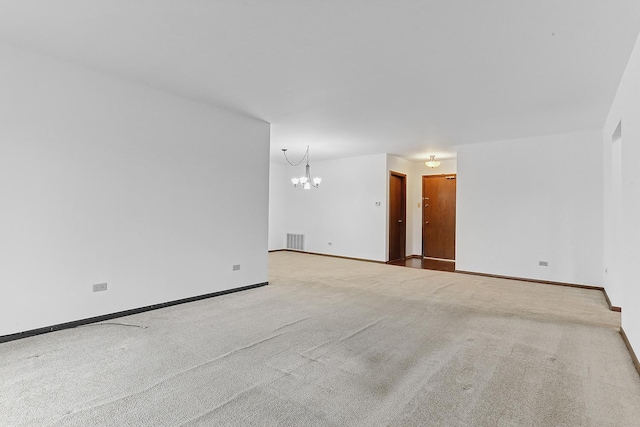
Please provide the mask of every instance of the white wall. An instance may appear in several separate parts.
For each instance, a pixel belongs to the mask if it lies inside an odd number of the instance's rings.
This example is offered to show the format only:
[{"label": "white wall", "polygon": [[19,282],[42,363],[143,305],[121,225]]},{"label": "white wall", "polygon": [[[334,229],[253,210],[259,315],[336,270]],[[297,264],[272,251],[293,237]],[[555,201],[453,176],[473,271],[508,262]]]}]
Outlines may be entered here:
[{"label": "white wall", "polygon": [[[284,233],[305,234],[305,251],[382,261],[386,261],[386,211],[387,207],[386,190],[386,154],[379,154],[311,163],[311,173],[313,177],[320,176],[323,180],[319,189],[304,190],[292,187],[290,178],[304,175],[304,164],[297,167],[285,166],[285,176],[277,179],[284,179],[286,187],[284,197],[280,199],[277,191],[271,194],[270,205],[285,204]],[[274,243],[273,250],[279,242],[285,243],[283,237],[272,235],[269,240]],[[279,233],[279,226],[270,227],[271,233]],[[276,183],[271,183],[272,190],[277,187]],[[376,206],[375,202],[380,202],[380,206]]]},{"label": "white wall", "polygon": [[[4,335],[143,306],[267,281],[267,245],[269,124],[216,109],[18,49],[0,45],[0,117],[0,335]],[[108,291],[92,294],[91,284],[108,282]],[[232,272],[232,264],[241,264],[241,271]]]},{"label": "white wall", "polygon": [[288,189],[292,186],[287,168],[287,165],[271,162],[270,164],[269,187],[269,250],[276,250],[286,248],[286,223],[287,199]]},{"label": "white wall", "polygon": [[[603,130],[604,183],[605,209],[605,247],[604,266],[607,270],[604,281],[607,292],[613,304],[622,307],[622,325],[636,353],[640,352],[640,270],[637,265],[640,257],[640,190],[638,186],[640,182],[640,99],[640,38],[639,38],[627,66]],[[617,171],[617,182],[612,179],[616,174],[612,167],[612,137],[619,123],[621,123],[621,146],[622,150],[621,169]],[[617,184],[621,188],[621,199],[620,210],[614,206],[613,190]],[[615,233],[615,228],[619,228],[619,233]]]},{"label": "white wall", "polygon": [[[388,260],[388,200],[389,172],[394,171],[407,175],[407,230],[406,255],[420,255],[422,250],[421,207],[422,175],[456,173],[456,159],[443,160],[441,165],[435,169],[427,168],[423,162],[409,161],[390,154],[349,158],[312,164],[312,175],[320,175],[324,179],[320,190],[308,190],[309,195],[300,195],[301,191],[292,187],[290,178],[301,175],[303,171],[302,167],[295,168],[277,163],[271,163],[270,193],[269,250],[285,249],[287,232],[306,234],[305,230],[312,229],[312,235],[308,236],[306,251],[384,261]],[[355,242],[333,242],[336,224],[327,219],[339,211],[338,218],[334,218],[337,223],[349,222],[350,235],[354,236]],[[365,192],[357,191],[351,187],[359,185],[353,180],[358,176],[369,177],[364,185]],[[346,204],[325,203],[325,196],[332,200],[348,200]],[[313,219],[315,226],[309,226],[308,221],[302,221],[300,215]],[[371,209],[373,199],[382,203],[380,208]],[[370,232],[381,225],[384,235]],[[386,156],[386,165],[380,161],[381,156]],[[328,171],[327,177],[323,175],[319,170]],[[358,234],[367,234],[365,240]],[[315,191],[325,193],[314,196]],[[385,218],[380,217],[380,212],[384,212]],[[369,258],[373,253],[376,258]],[[375,184],[382,187],[376,189]],[[360,216],[360,221],[354,221]]]},{"label": "white wall", "polygon": [[[601,286],[603,281],[603,234],[601,131],[593,130],[531,138],[458,146],[457,168],[457,233],[456,268],[460,270],[535,279]],[[540,260],[549,262],[549,267],[538,266]]]},{"label": "white wall", "polygon": [[408,209],[412,212],[412,226],[410,230],[412,245],[407,254],[422,256],[422,176],[431,175],[455,174],[457,170],[457,164],[456,159],[443,159],[438,167],[434,168],[430,168],[425,165],[424,161],[416,162],[412,162],[411,177],[411,204],[408,205]]}]

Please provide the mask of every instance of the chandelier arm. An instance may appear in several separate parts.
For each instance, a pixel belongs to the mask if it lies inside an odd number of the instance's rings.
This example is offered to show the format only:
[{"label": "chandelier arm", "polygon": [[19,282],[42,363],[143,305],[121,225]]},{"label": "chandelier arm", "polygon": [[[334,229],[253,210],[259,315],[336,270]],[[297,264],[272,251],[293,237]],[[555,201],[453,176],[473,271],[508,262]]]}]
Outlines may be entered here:
[{"label": "chandelier arm", "polygon": [[294,164],[289,160],[287,155],[286,153],[286,149],[282,149],[284,156],[289,165],[293,166],[297,166],[301,164],[305,159],[306,157],[307,161],[307,165],[308,163],[308,147],[306,152],[300,160],[300,161]]}]

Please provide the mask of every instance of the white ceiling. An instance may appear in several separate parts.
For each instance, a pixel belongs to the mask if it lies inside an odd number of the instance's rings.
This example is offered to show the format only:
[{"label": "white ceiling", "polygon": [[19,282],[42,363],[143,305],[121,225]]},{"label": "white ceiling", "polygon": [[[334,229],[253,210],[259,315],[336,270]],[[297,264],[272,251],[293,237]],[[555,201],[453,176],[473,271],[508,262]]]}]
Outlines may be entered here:
[{"label": "white ceiling", "polygon": [[640,0],[384,0],[55,0],[0,0],[0,42],[23,47],[206,103],[230,108],[272,123],[272,157],[281,160],[280,148],[289,148],[292,158],[302,154],[309,143],[313,160],[387,152],[411,159],[422,159],[431,154],[455,156],[455,145],[601,127],[640,28]]}]

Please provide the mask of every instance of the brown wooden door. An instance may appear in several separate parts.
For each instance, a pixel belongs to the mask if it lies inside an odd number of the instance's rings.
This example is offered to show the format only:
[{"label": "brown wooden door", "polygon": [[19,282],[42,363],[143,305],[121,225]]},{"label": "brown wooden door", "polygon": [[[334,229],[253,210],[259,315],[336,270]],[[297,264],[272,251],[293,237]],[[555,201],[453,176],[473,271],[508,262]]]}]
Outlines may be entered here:
[{"label": "brown wooden door", "polygon": [[406,175],[391,171],[389,189],[389,261],[399,260],[405,258],[406,235]]},{"label": "brown wooden door", "polygon": [[455,260],[455,237],[456,215],[456,174],[452,175],[423,176],[423,256],[428,257]]}]

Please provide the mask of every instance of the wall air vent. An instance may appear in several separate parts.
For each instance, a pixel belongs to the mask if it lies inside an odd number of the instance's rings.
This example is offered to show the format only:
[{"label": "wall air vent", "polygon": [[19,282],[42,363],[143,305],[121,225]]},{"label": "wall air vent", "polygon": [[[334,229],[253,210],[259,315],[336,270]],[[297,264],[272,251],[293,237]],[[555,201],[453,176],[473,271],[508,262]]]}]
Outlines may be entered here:
[{"label": "wall air vent", "polygon": [[287,233],[287,241],[286,248],[289,249],[300,250],[304,250],[304,235],[302,234],[293,234]]}]

